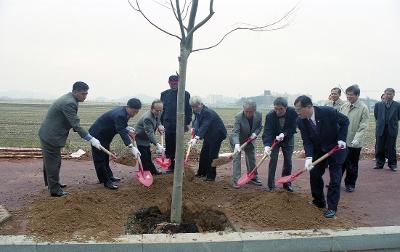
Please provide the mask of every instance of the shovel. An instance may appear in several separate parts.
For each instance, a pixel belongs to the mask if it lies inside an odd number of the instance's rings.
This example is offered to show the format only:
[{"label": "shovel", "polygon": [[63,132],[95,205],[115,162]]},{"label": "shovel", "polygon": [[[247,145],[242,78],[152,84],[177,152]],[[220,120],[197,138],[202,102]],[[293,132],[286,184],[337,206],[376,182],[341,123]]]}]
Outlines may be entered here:
[{"label": "shovel", "polygon": [[[188,147],[185,157],[184,163],[186,164],[188,161],[189,156],[191,148],[191,146],[189,143]],[[195,136],[195,132],[193,128],[192,128],[191,132],[192,136],[191,138],[192,140]]]},{"label": "shovel", "polygon": [[[218,158],[214,159],[212,162],[212,167],[215,167],[223,165],[228,163],[233,160],[233,158],[235,154],[240,153],[240,151],[238,152],[236,150],[232,153],[225,153],[219,154]],[[249,143],[255,139],[256,138],[252,139],[250,136],[240,147],[241,150]]]},{"label": "shovel", "polygon": [[[163,169],[166,170],[170,167],[171,163],[171,159],[165,157],[165,151],[163,151],[160,157],[155,158],[155,163]],[[164,146],[165,136],[164,134],[161,134],[161,145]]]},{"label": "shovel", "polygon": [[100,149],[107,154],[114,160],[118,159],[117,158],[117,157],[116,155],[112,153],[104,147],[101,145],[100,144]]},{"label": "shovel", "polygon": [[[276,180],[276,183],[283,184],[294,181],[294,180],[306,171],[305,167],[304,169],[300,170],[295,173],[294,174],[282,177]],[[313,167],[314,166],[327,158],[337,152],[341,150],[339,146],[335,146],[334,148],[324,155],[312,163]]]},{"label": "shovel", "polygon": [[[143,166],[139,155],[137,158],[139,167],[139,171],[137,173],[136,171],[136,176],[140,183],[142,183],[144,186],[149,187],[153,184],[153,177],[150,171],[145,171],[143,168]],[[137,149],[137,145],[135,140],[131,138],[131,139]]]},{"label": "shovel", "polygon": [[[239,179],[237,182],[237,184],[239,187],[243,185],[248,183],[251,179],[255,178],[257,174],[257,170],[262,164],[268,156],[266,155],[264,155],[262,159],[259,162],[253,169],[251,172],[244,173]],[[271,151],[280,141],[279,141],[275,139],[270,149]]]}]

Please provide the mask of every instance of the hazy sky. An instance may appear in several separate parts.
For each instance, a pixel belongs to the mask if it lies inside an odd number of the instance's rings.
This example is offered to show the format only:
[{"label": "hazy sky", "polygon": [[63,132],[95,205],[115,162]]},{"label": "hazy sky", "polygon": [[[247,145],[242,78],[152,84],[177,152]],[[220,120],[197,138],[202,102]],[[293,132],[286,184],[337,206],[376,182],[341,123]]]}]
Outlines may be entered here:
[{"label": "hazy sky", "polygon": [[[394,87],[400,94],[400,0],[303,0],[290,20],[290,26],[282,30],[271,32],[254,32],[240,31],[227,38],[222,44],[212,50],[193,53],[189,59],[187,78],[187,89],[193,95],[221,94],[234,97],[260,95],[266,89],[277,92],[308,93],[319,99],[326,98],[331,87],[338,85],[344,87],[356,83],[360,85],[362,97],[378,98],[385,87]],[[1,91],[10,90],[36,92],[58,96],[70,90],[74,81],[79,80],[87,82],[90,87],[89,100],[101,96],[114,98],[144,94],[158,97],[160,92],[168,88],[167,77],[178,69],[179,40],[160,32],[147,23],[139,13],[133,11],[126,0],[0,0],[0,81]],[[293,0],[215,0],[214,17],[195,35],[194,48],[211,45],[238,22],[257,24],[263,24],[275,21],[298,2]],[[171,12],[150,0],[142,0],[144,10],[155,23],[178,35],[178,25]],[[198,21],[207,14],[208,1],[200,1],[201,12],[197,16]]]}]

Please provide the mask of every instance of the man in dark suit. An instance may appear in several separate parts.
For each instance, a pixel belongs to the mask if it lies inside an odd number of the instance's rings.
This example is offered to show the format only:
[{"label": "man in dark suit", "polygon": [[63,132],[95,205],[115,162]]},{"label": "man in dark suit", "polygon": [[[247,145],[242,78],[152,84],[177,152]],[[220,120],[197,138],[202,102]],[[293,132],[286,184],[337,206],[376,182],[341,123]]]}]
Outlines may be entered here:
[{"label": "man in dark suit", "polygon": [[[257,106],[255,102],[250,100],[246,100],[243,105],[243,111],[242,111],[235,115],[235,120],[233,129],[230,138],[230,142],[231,146],[237,154],[235,154],[233,158],[232,181],[232,186],[235,188],[239,188],[237,182],[241,175],[241,153],[238,152],[242,151],[240,147],[247,139],[251,138],[252,142],[242,149],[245,153],[245,156],[247,172],[251,172],[256,164],[256,145],[255,140],[260,133],[262,129],[262,116],[261,112],[257,111]],[[248,182],[252,183],[258,186],[262,186],[262,183],[258,175]]]},{"label": "man in dark suit", "polygon": [[50,192],[51,196],[56,197],[62,197],[68,194],[61,189],[66,186],[59,183],[59,175],[61,164],[61,148],[64,147],[71,128],[80,135],[80,137],[90,142],[96,148],[100,149],[100,142],[89,134],[86,129],[82,128],[80,125],[80,119],[77,114],[78,110],[79,102],[83,102],[87,96],[89,87],[85,82],[78,81],[73,84],[72,92],[66,94],[57,99],[49,108],[45,118],[39,130],[39,136],[41,143],[43,158],[43,165],[44,181]]},{"label": "man in dark suit", "polygon": [[139,150],[141,154],[141,160],[143,165],[143,169],[150,171],[154,175],[158,175],[162,174],[157,170],[152,160],[151,150],[150,148],[151,144],[157,147],[157,153],[164,153],[164,148],[161,144],[156,141],[155,134],[156,130],[160,131],[160,133],[164,133],[164,127],[160,123],[160,117],[162,113],[163,109],[163,105],[162,101],[157,99],[152,102],[150,111],[144,113],[137,123],[135,128],[136,132],[136,140]]},{"label": "man in dark suit", "polygon": [[[166,149],[165,153],[166,157],[172,161],[170,166],[167,171],[167,173],[172,173],[174,170],[175,161],[176,141],[176,131],[177,109],[177,99],[179,76],[177,75],[170,75],[168,82],[170,86],[170,89],[163,91],[160,99],[164,105],[164,109],[160,120],[165,129],[165,144]],[[192,111],[189,102],[190,96],[189,92],[185,91],[185,108],[184,131],[187,132],[192,119]]]},{"label": "man in dark suit", "polygon": [[[138,113],[141,107],[141,101],[135,98],[133,98],[127,101],[127,106],[119,106],[105,113],[98,118],[90,128],[89,131],[91,135],[95,136],[106,149],[110,149],[111,142],[117,133],[120,135],[125,145],[128,146],[133,155],[137,157],[141,153],[133,145],[129,137],[129,133],[134,137],[134,129],[129,127],[128,126],[128,121]],[[113,183],[120,181],[120,178],[114,176],[109,164],[109,155],[96,148],[92,147],[92,156],[97,176],[100,183],[103,183],[106,188],[113,189],[119,188]]]},{"label": "man in dark suit", "polygon": [[397,171],[396,144],[397,137],[398,133],[398,123],[400,119],[400,104],[393,100],[396,91],[392,88],[388,88],[384,91],[385,99],[386,100],[376,103],[374,109],[374,115],[376,123],[376,147],[375,151],[376,165],[374,169],[382,169],[385,163],[385,156],[387,156],[389,168],[393,171]]},{"label": "man in dark suit", "polygon": [[[278,160],[279,148],[281,148],[283,153],[284,161],[283,165],[282,176],[290,175],[292,170],[292,158],[294,147],[294,135],[296,132],[296,127],[297,113],[292,107],[288,107],[287,100],[282,97],[279,97],[274,100],[274,110],[270,112],[266,115],[264,131],[262,137],[264,146],[264,155],[270,155],[270,159],[268,173],[268,187],[264,190],[271,192],[275,190],[275,174]],[[290,182],[283,185],[283,188],[290,192],[294,192]],[[271,152],[270,147],[275,139],[281,141]]]},{"label": "man in dark suit", "polygon": [[[325,208],[326,203],[324,193],[324,182],[322,177],[329,164],[330,182],[330,186],[328,187],[327,198],[328,209],[324,213],[325,218],[331,218],[335,216],[337,210],[337,206],[340,198],[340,188],[342,172],[342,166],[346,157],[346,140],[349,121],[347,117],[333,108],[325,106],[321,107],[314,106],[310,98],[304,95],[296,98],[294,105],[299,117],[297,121],[301,134],[306,157],[305,163],[305,167],[310,173],[310,182],[313,199],[312,203],[319,208]],[[313,167],[312,162],[316,160],[331,150],[337,144],[342,150],[334,154]]]},{"label": "man in dark suit", "polygon": [[196,177],[205,177],[203,181],[215,181],[216,175],[216,167],[211,167],[212,160],[218,157],[218,155],[221,145],[222,141],[226,138],[227,132],[222,120],[215,111],[205,106],[202,102],[201,97],[195,96],[190,98],[190,104],[192,108],[195,115],[195,118],[192,125],[195,130],[195,136],[189,143],[192,147],[196,144],[199,139],[204,139],[203,144],[200,155],[199,168]]}]

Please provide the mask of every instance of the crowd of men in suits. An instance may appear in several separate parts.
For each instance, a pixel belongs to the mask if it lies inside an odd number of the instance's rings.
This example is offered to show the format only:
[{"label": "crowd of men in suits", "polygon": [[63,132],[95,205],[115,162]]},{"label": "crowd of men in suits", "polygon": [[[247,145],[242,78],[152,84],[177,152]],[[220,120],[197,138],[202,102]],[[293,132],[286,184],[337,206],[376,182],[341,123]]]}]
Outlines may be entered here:
[{"label": "crowd of men in suits", "polygon": [[[256,138],[262,133],[262,140],[264,147],[264,156],[270,156],[267,184],[264,190],[270,192],[276,191],[275,178],[279,149],[283,155],[283,163],[282,176],[290,175],[292,171],[292,157],[294,149],[294,137],[297,127],[301,133],[305,154],[304,167],[310,174],[310,186],[313,199],[312,204],[320,208],[327,208],[323,215],[328,219],[336,215],[337,208],[340,197],[340,188],[342,177],[345,173],[345,191],[354,192],[358,174],[358,163],[368,125],[369,113],[367,106],[359,100],[360,90],[357,85],[352,85],[345,90],[347,102],[341,101],[341,88],[332,88],[329,103],[324,106],[315,106],[310,97],[304,95],[297,97],[293,107],[289,106],[286,99],[281,97],[276,98],[273,103],[274,109],[266,115],[263,126],[261,112],[257,111],[256,103],[247,99],[243,105],[243,110],[235,115],[233,129],[228,139],[234,152],[232,171],[232,186],[239,189],[238,182],[241,175],[241,152],[244,152],[247,173],[255,167],[256,159]],[[109,164],[109,157],[101,148],[109,149],[115,135],[119,134],[124,143],[135,157],[141,157],[144,169],[149,171],[154,175],[160,175],[152,160],[151,145],[155,146],[158,153],[165,153],[172,161],[167,173],[173,173],[175,164],[177,95],[179,75],[171,75],[168,80],[170,88],[162,92],[160,98],[152,102],[150,109],[141,116],[134,128],[128,125],[128,121],[138,113],[142,106],[140,99],[130,98],[126,105],[117,107],[101,115],[93,124],[88,131],[81,127],[78,115],[78,103],[85,101],[89,88],[87,84],[79,81],[73,84],[72,92],[61,96],[51,105],[39,131],[43,155],[43,165],[44,181],[52,197],[60,197],[68,195],[63,189],[66,185],[60,183],[59,175],[61,164],[61,150],[65,143],[71,128],[92,145],[92,157],[99,182],[109,189],[117,189],[120,178],[114,176]],[[207,107],[197,95],[192,97],[186,90],[185,101],[184,132],[188,131],[191,123],[194,130],[194,135],[188,144],[194,146],[203,139],[199,163],[196,176],[210,182],[215,181],[217,173],[212,161],[217,158],[222,143],[228,135],[222,119],[213,109]],[[389,168],[393,171],[397,171],[396,142],[400,117],[400,104],[393,100],[395,93],[394,89],[387,88],[381,101],[375,104],[374,115],[376,123],[376,169],[382,169],[387,158]],[[324,182],[322,177],[328,167],[330,177],[326,198],[324,194]],[[319,163],[313,162],[327,153],[335,147],[341,150]],[[157,131],[165,135],[166,149],[158,142],[155,136]],[[249,183],[262,187],[261,179],[257,174]],[[293,186],[289,182],[282,185],[285,190],[293,193]]]}]

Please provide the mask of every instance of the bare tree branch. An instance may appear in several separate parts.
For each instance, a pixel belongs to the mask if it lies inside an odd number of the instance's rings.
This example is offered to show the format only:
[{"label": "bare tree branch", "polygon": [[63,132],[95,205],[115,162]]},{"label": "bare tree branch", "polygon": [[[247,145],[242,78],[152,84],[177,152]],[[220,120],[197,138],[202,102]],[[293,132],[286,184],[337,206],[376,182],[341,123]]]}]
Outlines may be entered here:
[{"label": "bare tree branch", "polygon": [[161,6],[166,7],[164,8],[170,9],[170,8],[166,3],[164,4],[158,1],[154,0],[152,0],[152,1]]},{"label": "bare tree branch", "polygon": [[213,16],[215,12],[213,10],[213,4],[214,0],[210,0],[209,13],[209,15],[205,18],[193,28],[191,28],[189,24],[188,28],[191,29],[188,32],[187,37],[191,37],[193,33],[207,22]]},{"label": "bare tree branch", "polygon": [[185,27],[183,23],[181,14],[179,0],[176,0],[176,12],[178,16],[179,27],[181,32],[182,41],[185,41],[186,40],[185,31]]},{"label": "bare tree branch", "polygon": [[[192,4],[192,1],[190,1],[186,8],[186,12],[185,10],[182,12],[185,12],[181,14],[184,15],[183,18],[183,20],[185,20],[187,16],[188,12],[189,14],[189,9]],[[185,9],[185,8],[186,7],[182,8]]]},{"label": "bare tree branch", "polygon": [[133,10],[137,11],[152,25],[159,30],[173,37],[175,37],[180,40],[182,39],[179,36],[169,32],[161,28],[152,22],[143,12],[140,8],[138,1],[139,0],[136,0],[136,6],[138,7],[134,7],[130,1],[131,0],[128,0],[129,5],[131,6]]},{"label": "bare tree branch", "polygon": [[223,35],[223,36],[218,42],[211,46],[192,50],[192,52],[202,51],[203,50],[207,50],[215,47],[222,43],[222,42],[227,36],[236,31],[241,30],[246,30],[259,32],[266,31],[273,31],[282,29],[288,26],[290,24],[288,23],[287,23],[283,25],[276,28],[269,28],[271,27],[283,21],[283,20],[288,18],[297,8],[298,4],[296,4],[293,8],[289,10],[286,14],[276,21],[272,23],[262,26],[257,26],[249,24],[244,24],[253,27],[237,27],[229,31]]},{"label": "bare tree branch", "polygon": [[172,0],[170,0],[170,5],[174,15],[177,21],[179,22],[178,16],[177,16],[175,7],[174,6]]}]

